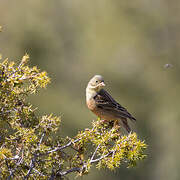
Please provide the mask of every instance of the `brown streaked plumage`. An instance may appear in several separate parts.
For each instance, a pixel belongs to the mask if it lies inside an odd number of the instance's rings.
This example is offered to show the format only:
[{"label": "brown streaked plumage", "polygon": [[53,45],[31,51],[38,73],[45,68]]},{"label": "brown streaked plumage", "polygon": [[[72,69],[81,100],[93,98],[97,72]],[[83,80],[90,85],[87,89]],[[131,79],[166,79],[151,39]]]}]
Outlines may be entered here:
[{"label": "brown streaked plumage", "polygon": [[127,119],[129,119],[133,121],[136,121],[136,119],[128,112],[126,108],[123,107],[113,99],[109,93],[102,88],[105,86],[103,77],[100,75],[95,75],[89,82],[86,89],[86,101],[88,108],[102,120],[109,121],[114,121],[114,122],[118,121],[129,133],[131,130],[128,124]]}]

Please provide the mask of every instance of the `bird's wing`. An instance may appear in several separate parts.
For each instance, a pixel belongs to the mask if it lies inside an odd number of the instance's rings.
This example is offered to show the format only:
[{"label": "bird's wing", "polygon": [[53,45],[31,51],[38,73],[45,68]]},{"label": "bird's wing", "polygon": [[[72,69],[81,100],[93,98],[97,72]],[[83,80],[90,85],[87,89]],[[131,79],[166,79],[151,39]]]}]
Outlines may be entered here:
[{"label": "bird's wing", "polygon": [[94,98],[96,103],[97,107],[102,109],[106,111],[108,111],[114,113],[118,116],[131,119],[132,120],[136,120],[127,110],[127,109],[123,107],[113,99],[109,93],[103,89],[101,89]]}]

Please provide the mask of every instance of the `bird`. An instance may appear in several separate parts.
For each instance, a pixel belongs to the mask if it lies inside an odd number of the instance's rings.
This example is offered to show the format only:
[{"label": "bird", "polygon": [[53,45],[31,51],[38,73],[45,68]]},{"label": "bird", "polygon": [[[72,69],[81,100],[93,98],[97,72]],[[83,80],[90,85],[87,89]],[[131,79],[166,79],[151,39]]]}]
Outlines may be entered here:
[{"label": "bird", "polygon": [[116,101],[112,98],[110,94],[105,90],[104,89],[105,85],[104,78],[100,75],[94,75],[90,80],[86,88],[86,102],[88,109],[92,111],[94,114],[100,118],[102,122],[109,122],[113,121],[115,126],[117,124],[124,127],[129,134],[131,131],[131,129],[129,125],[128,124],[128,119],[130,119],[132,121],[136,121],[136,120],[127,110],[127,109],[122,106]]}]

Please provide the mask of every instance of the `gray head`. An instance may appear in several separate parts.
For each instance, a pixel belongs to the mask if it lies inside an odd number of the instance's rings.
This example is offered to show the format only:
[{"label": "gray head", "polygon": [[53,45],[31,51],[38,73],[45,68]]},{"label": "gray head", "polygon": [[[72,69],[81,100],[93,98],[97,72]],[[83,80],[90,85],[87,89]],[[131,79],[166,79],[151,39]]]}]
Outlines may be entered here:
[{"label": "gray head", "polygon": [[105,85],[103,77],[100,75],[96,75],[91,79],[90,80],[88,84],[87,88],[97,91],[98,91],[104,87]]}]

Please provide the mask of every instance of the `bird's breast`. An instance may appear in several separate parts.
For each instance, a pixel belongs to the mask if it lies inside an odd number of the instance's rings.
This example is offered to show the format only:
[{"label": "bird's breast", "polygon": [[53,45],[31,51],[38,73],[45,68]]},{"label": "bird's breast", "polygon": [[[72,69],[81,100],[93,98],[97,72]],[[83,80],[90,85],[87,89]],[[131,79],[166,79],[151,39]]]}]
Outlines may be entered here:
[{"label": "bird's breast", "polygon": [[91,111],[94,111],[96,108],[96,104],[94,99],[92,98],[90,99],[86,102],[88,107]]},{"label": "bird's breast", "polygon": [[112,113],[108,113],[102,109],[98,107],[94,99],[93,98],[87,101],[87,105],[89,109],[90,110],[96,115],[102,119],[111,120],[118,119],[116,118],[112,115],[110,114]]}]

